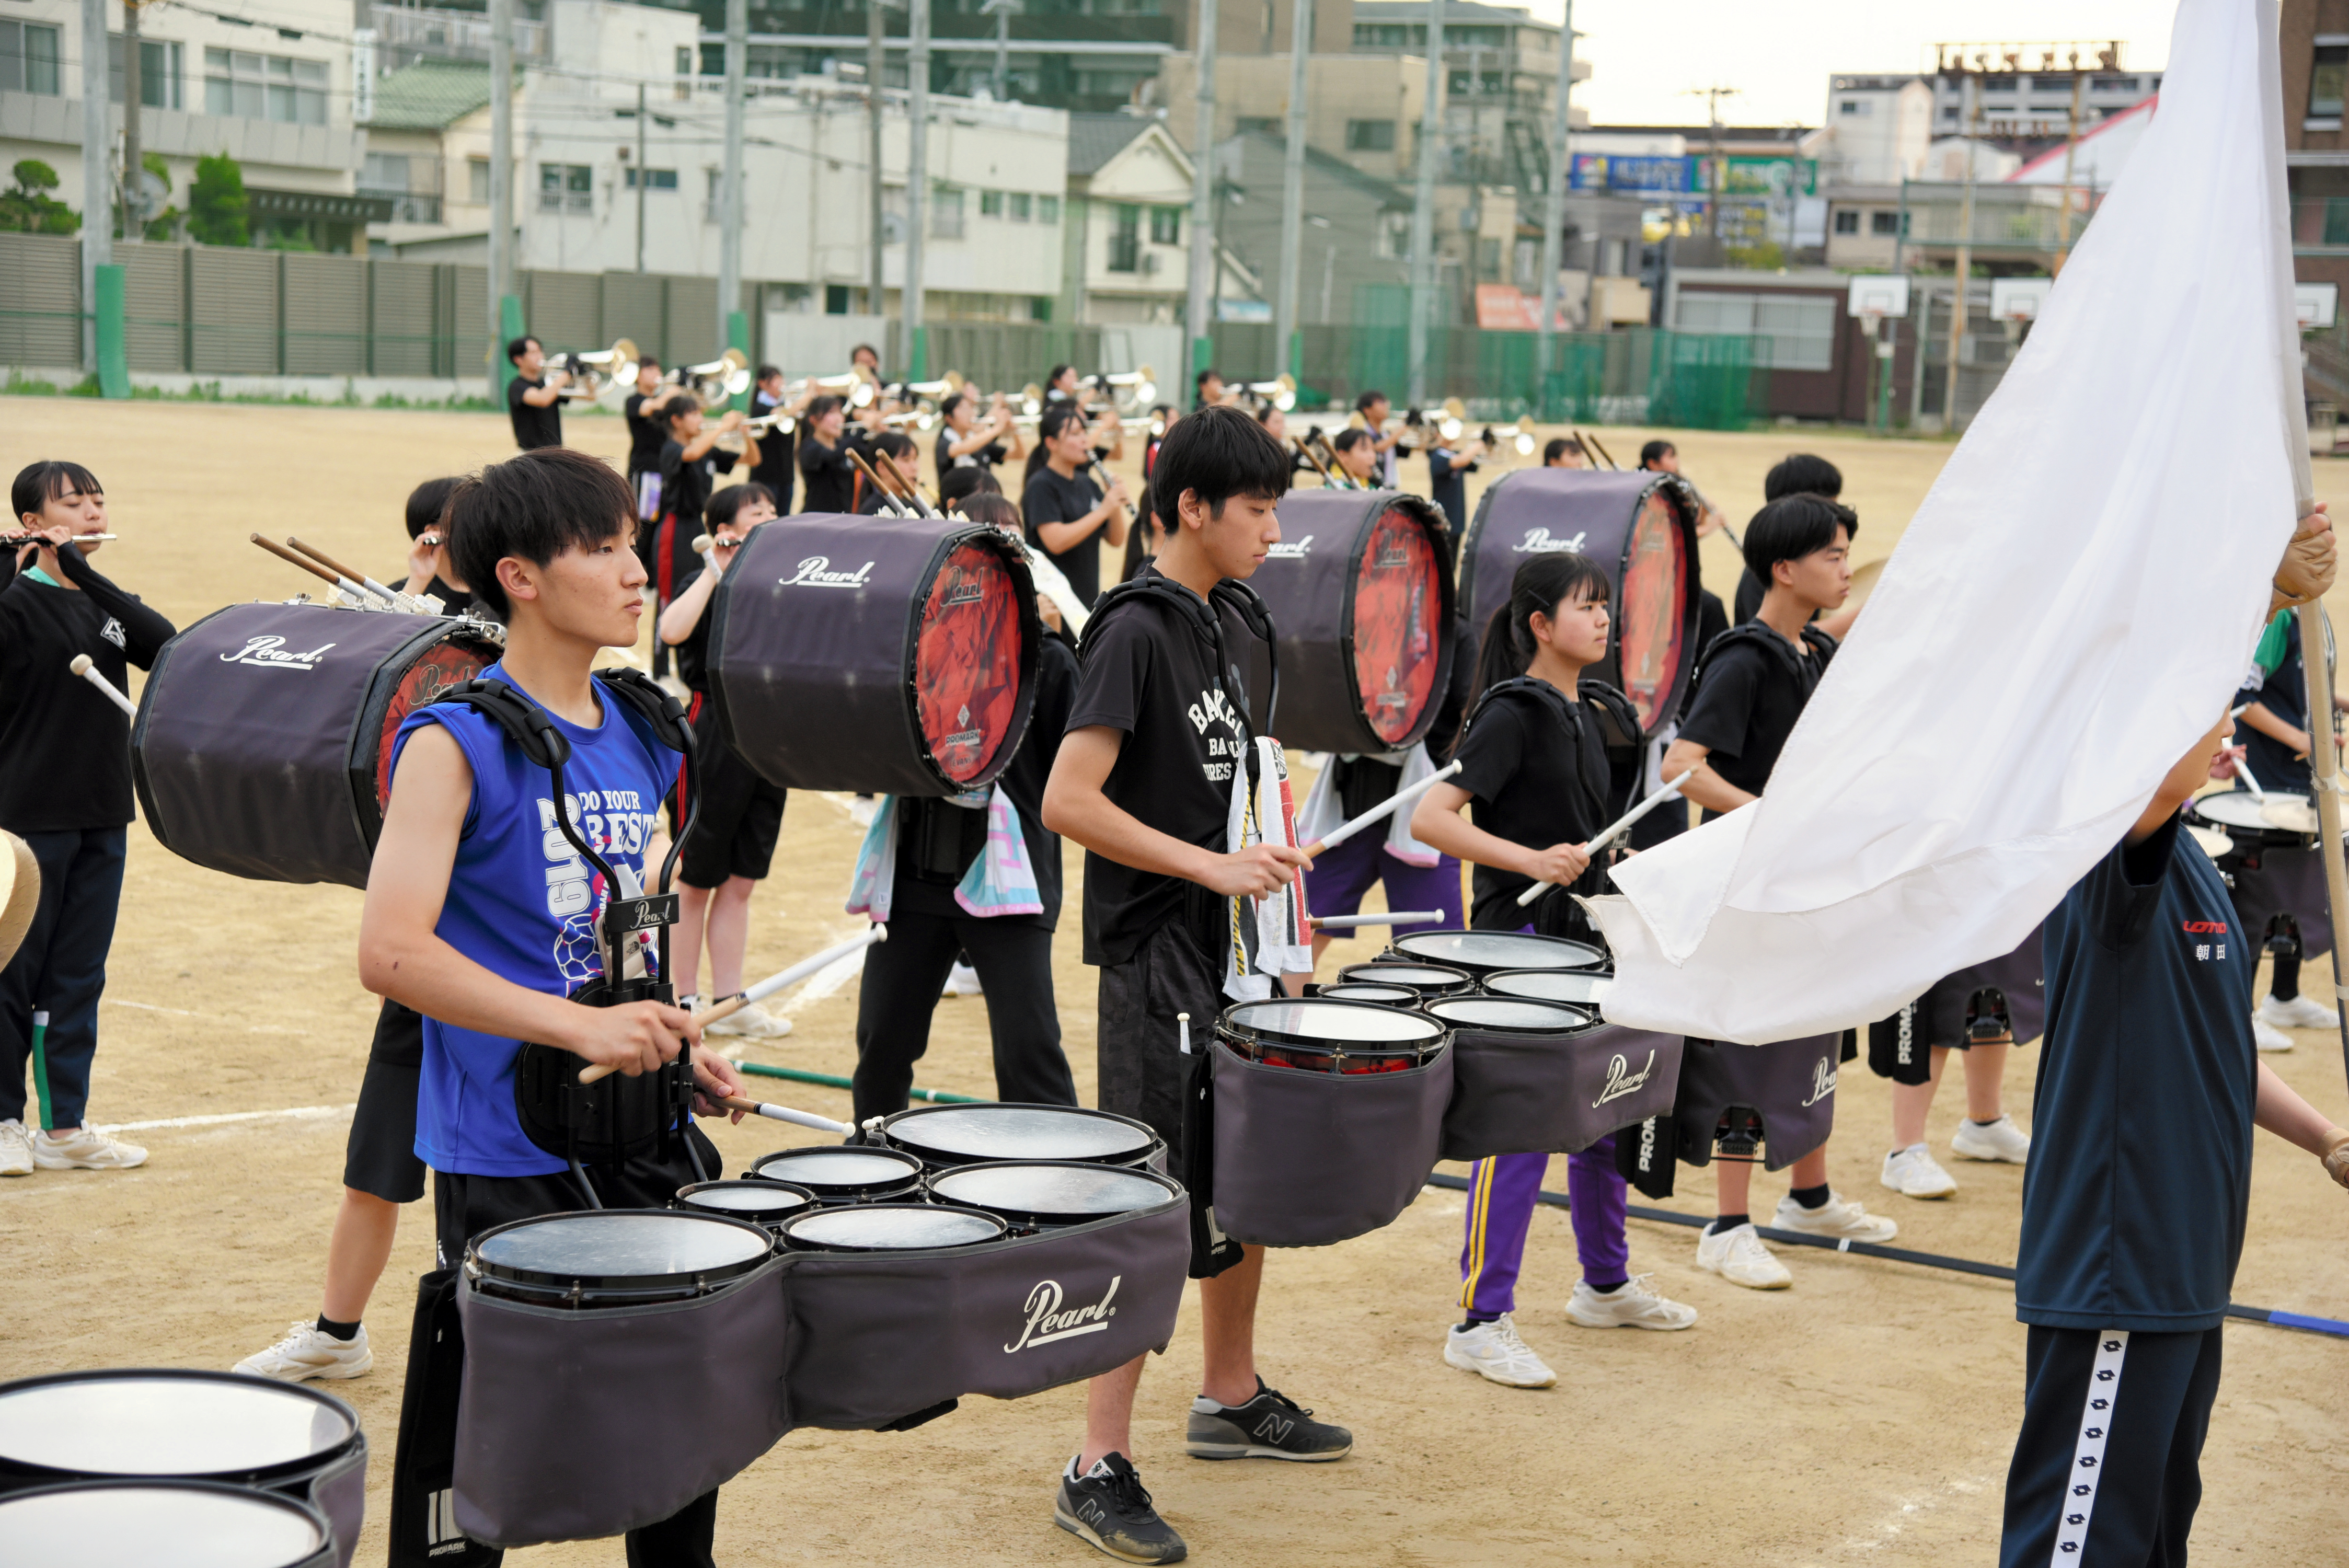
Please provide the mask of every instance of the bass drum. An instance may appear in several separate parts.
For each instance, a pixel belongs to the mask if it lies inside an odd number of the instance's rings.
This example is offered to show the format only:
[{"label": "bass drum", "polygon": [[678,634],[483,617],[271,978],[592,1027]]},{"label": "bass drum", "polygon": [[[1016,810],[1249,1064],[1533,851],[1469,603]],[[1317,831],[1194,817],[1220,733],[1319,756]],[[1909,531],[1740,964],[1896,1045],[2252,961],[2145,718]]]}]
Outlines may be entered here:
[{"label": "bass drum", "polygon": [[1394,492],[1326,489],[1293,491],[1281,502],[1282,536],[1248,583],[1267,602],[1276,631],[1282,698],[1277,719],[1284,743],[1302,749],[1373,755],[1406,749],[1426,737],[1447,688],[1455,650],[1454,593],[1447,529],[1441,512],[1418,497]]},{"label": "bass drum", "polygon": [[1459,593],[1477,634],[1509,596],[1514,571],[1531,554],[1574,551],[1590,556],[1607,573],[1612,588],[1612,622],[1607,658],[1586,672],[1628,694],[1650,739],[1676,717],[1694,665],[1700,588],[1695,531],[1700,505],[1694,490],[1676,476],[1659,472],[1523,469],[1502,475],[1485,490],[1462,544]]},{"label": "bass drum", "polygon": [[388,795],[393,738],[409,713],[479,675],[502,652],[502,628],[470,619],[357,612],[315,604],[264,603],[228,606],[192,624],[165,644],[144,686],[132,728],[132,775],[143,815],[163,846],[202,866],[249,879],[364,887]]},{"label": "bass drum", "polygon": [[717,588],[709,610],[709,696],[728,744],[769,782],[788,788],[923,797],[952,795],[988,786],[1010,761],[1033,714],[1040,625],[1030,571],[1015,540],[961,520],[798,514],[756,527]]}]

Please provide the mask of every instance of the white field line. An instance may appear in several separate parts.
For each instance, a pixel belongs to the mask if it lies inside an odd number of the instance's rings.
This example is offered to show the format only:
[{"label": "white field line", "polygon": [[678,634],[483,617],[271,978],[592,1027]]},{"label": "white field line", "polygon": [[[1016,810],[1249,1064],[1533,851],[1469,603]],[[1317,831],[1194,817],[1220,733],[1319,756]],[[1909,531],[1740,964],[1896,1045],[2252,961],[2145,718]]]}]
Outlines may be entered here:
[{"label": "white field line", "polygon": [[355,1103],[334,1106],[314,1106],[276,1109],[180,1117],[98,1126],[96,1130],[107,1134],[159,1130],[215,1126],[277,1119],[309,1119],[347,1115],[356,1111]]}]

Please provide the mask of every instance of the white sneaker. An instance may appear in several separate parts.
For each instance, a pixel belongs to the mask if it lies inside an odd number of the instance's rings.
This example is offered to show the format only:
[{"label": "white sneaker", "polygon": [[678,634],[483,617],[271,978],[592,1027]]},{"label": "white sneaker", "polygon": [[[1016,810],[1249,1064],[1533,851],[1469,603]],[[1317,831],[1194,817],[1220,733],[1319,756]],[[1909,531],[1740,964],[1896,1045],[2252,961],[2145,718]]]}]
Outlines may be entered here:
[{"label": "white sneaker", "polygon": [[30,1175],[36,1168],[30,1131],[20,1119],[0,1121],[0,1177]]},{"label": "white sneaker", "polygon": [[117,1140],[86,1125],[61,1137],[48,1132],[31,1136],[33,1161],[43,1169],[121,1170],[133,1168],[145,1163],[149,1152],[143,1148]]},{"label": "white sneaker", "polygon": [[1826,1203],[1816,1209],[1806,1209],[1790,1195],[1779,1201],[1774,1222],[1777,1228],[1806,1233],[1865,1243],[1890,1242],[1899,1232],[1896,1221],[1868,1214],[1858,1202],[1846,1200],[1831,1191]]},{"label": "white sneaker", "polygon": [[285,1382],[298,1382],[314,1378],[335,1380],[358,1377],[371,1370],[373,1358],[363,1323],[350,1342],[339,1340],[319,1329],[314,1320],[292,1323],[288,1336],[274,1345],[236,1364],[233,1371]]},{"label": "white sneaker", "polygon": [[1675,1331],[1689,1328],[1698,1320],[1697,1309],[1656,1295],[1650,1284],[1653,1274],[1635,1275],[1611,1292],[1594,1291],[1586,1281],[1578,1281],[1566,1309],[1569,1319],[1578,1326],[1602,1328],[1619,1326],[1661,1331]]},{"label": "white sneaker", "polygon": [[2278,1028],[2336,1029],[2339,1026],[2339,1013],[2304,993],[2288,1001],[2280,1001],[2271,993],[2261,999],[2256,1015],[2259,1020]]},{"label": "white sneaker", "polygon": [[1952,1150],[1957,1156],[1970,1160],[2026,1164],[2031,1143],[2031,1136],[2013,1122],[2011,1116],[2002,1115],[1994,1121],[1983,1125],[1969,1120],[1962,1120],[1952,1140]]},{"label": "white sneaker", "polygon": [[981,994],[981,985],[974,968],[968,965],[957,962],[952,967],[942,994],[946,996],[977,995]]},{"label": "white sneaker", "polygon": [[1933,1158],[1927,1144],[1920,1142],[1887,1154],[1879,1179],[1881,1186],[1911,1199],[1930,1200],[1945,1198],[1954,1193],[1958,1187],[1953,1179]]},{"label": "white sneaker", "polygon": [[1783,1289],[1792,1284],[1792,1275],[1763,1243],[1755,1227],[1750,1222],[1716,1234],[1710,1228],[1699,1233],[1696,1261],[1699,1267],[1718,1274],[1733,1284],[1754,1289]]},{"label": "white sneaker", "polygon": [[2255,1047],[2258,1051],[2265,1053],[2286,1052],[2295,1048],[2296,1042],[2292,1036],[2272,1026],[2255,1014],[2252,1020]]},{"label": "white sneaker", "polygon": [[793,1026],[791,1019],[768,1013],[761,1004],[753,1003],[745,1006],[728,1016],[712,1022],[705,1027],[705,1035],[751,1038],[778,1038],[790,1035]]},{"label": "white sneaker", "polygon": [[1556,1375],[1519,1336],[1509,1314],[1489,1323],[1474,1326],[1464,1330],[1455,1324],[1447,1332],[1444,1358],[1450,1367],[1476,1373],[1488,1380],[1506,1387],[1527,1388],[1551,1387],[1556,1382]]}]

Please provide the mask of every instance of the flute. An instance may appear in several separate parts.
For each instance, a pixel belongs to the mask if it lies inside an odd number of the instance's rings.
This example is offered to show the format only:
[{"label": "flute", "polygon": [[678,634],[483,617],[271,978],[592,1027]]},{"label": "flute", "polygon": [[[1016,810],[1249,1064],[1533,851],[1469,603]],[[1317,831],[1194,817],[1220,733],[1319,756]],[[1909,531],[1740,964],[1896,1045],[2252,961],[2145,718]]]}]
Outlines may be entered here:
[{"label": "flute", "polygon": [[[53,543],[44,534],[23,531],[8,533],[0,533],[0,545],[17,548],[28,543],[54,549]],[[78,544],[115,540],[118,536],[110,531],[72,535],[67,542]]]}]

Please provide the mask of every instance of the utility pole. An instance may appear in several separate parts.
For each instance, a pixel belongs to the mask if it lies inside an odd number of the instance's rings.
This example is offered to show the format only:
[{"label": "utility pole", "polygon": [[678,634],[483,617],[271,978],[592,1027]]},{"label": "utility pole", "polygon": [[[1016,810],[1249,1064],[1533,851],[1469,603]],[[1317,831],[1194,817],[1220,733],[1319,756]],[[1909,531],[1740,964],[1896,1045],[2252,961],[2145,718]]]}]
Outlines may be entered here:
[{"label": "utility pole", "polygon": [[981,8],[982,12],[993,12],[996,21],[995,52],[993,72],[993,93],[997,101],[1009,101],[1008,72],[1009,17],[1017,7],[1019,0],[986,0]]},{"label": "utility pole", "polygon": [[113,264],[111,228],[106,215],[115,207],[109,180],[112,143],[110,126],[107,17],[104,0],[83,0],[80,6],[84,221],[81,227],[83,355],[85,366],[94,371],[98,367],[96,328],[97,268]]},{"label": "utility pole", "polygon": [[[490,156],[490,230],[487,238],[488,286],[487,313],[492,351],[488,390],[493,401],[502,404],[504,388],[513,370],[502,353],[507,318],[505,304],[512,293],[512,249],[514,236],[512,56],[514,0],[489,0],[492,131]],[[641,150],[644,120],[640,88],[639,145]],[[638,181],[640,201],[644,174],[639,162]]]},{"label": "utility pole", "polygon": [[646,270],[647,212],[648,117],[646,83],[640,81],[637,88],[636,117],[637,142],[634,181],[636,197],[635,261],[635,272],[641,275]]},{"label": "utility pole", "polygon": [[868,296],[868,315],[885,316],[884,182],[884,75],[885,64],[885,26],[884,0],[865,0],[867,10],[866,102],[868,124],[869,222],[870,243]]},{"label": "utility pole", "polygon": [[1723,128],[1718,110],[1719,100],[1723,97],[1736,96],[1741,90],[1734,87],[1716,85],[1711,87],[1687,89],[1688,96],[1704,96],[1708,101],[1709,160],[1709,235],[1717,241],[1720,234],[1721,200],[1725,182],[1723,151],[1722,135]]},{"label": "utility pole", "polygon": [[1436,268],[1433,248],[1433,195],[1444,129],[1443,99],[1445,83],[1443,35],[1445,0],[1430,0],[1425,42],[1426,71],[1411,234],[1412,259],[1407,336],[1407,400],[1411,407],[1423,407],[1426,399],[1426,356]]},{"label": "utility pole", "polygon": [[[1558,286],[1569,171],[1569,99],[1572,82],[1573,49],[1572,0],[1567,0],[1560,30],[1556,111],[1551,135],[1546,226],[1541,254],[1542,280],[1538,328],[1538,372],[1546,378],[1553,370],[1554,320],[1558,307]],[[1537,387],[1537,405],[1541,399],[1541,388]],[[1596,273],[1596,255],[1591,273]]]},{"label": "utility pole", "polygon": [[725,113],[719,222],[721,232],[717,326],[720,346],[744,346],[734,343],[742,306],[742,237],[747,56],[747,0],[727,0],[724,68]]},{"label": "utility pole", "polygon": [[1214,160],[1216,121],[1216,72],[1217,15],[1221,0],[1195,0],[1196,62],[1195,166],[1186,322],[1192,343],[1191,368],[1194,375],[1211,366],[1214,350],[1212,331],[1216,261],[1214,236]]},{"label": "utility pole", "polygon": [[1957,405],[1961,356],[1966,333],[1975,191],[1975,138],[1979,128],[1980,97],[1973,76],[1961,76],[1961,90],[1966,100],[1964,151],[1965,168],[1954,269],[1954,284],[1945,379],[1943,429],[1954,433],[1958,428]]},{"label": "utility pole", "polygon": [[2063,183],[2063,199],[2058,247],[2051,272],[2059,277],[2072,246],[2075,162],[2079,136],[2079,124],[2085,77],[2080,69],[2076,49],[2072,56],[2072,93],[2068,114],[2067,133]]},{"label": "utility pole", "polygon": [[124,0],[124,151],[121,181],[123,239],[133,242],[143,237],[143,166],[141,139],[142,84],[141,68],[143,65],[138,0]]},{"label": "utility pole", "polygon": [[1303,362],[1299,304],[1303,222],[1303,180],[1307,131],[1308,68],[1313,22],[1313,0],[1292,0],[1291,70],[1286,130],[1281,237],[1276,298],[1276,350],[1281,368],[1301,381]]},{"label": "utility pole", "polygon": [[909,139],[907,174],[908,221],[903,313],[911,379],[927,379],[926,347],[924,310],[924,253],[926,205],[927,78],[930,57],[930,0],[909,0],[908,71],[909,78]]}]

